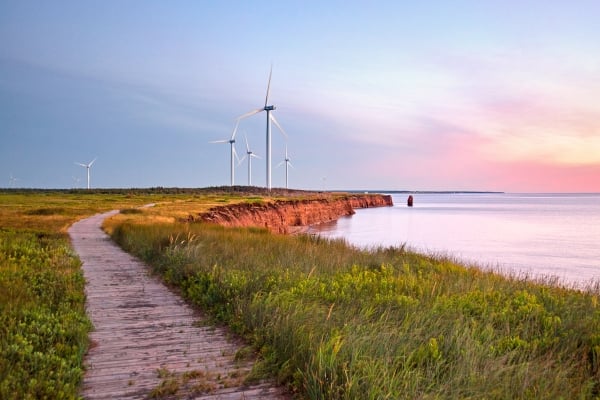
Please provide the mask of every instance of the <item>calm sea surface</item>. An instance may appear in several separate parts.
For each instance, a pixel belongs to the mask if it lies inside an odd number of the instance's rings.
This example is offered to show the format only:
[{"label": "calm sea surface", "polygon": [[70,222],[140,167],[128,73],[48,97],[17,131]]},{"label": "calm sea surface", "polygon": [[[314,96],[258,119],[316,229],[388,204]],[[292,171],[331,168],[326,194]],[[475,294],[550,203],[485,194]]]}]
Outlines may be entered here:
[{"label": "calm sea surface", "polygon": [[594,280],[600,280],[600,194],[413,194],[414,206],[410,208],[406,206],[407,194],[392,194],[395,206],[357,210],[354,216],[342,218],[335,222],[313,227],[311,232],[327,237],[344,237],[349,243],[363,247],[399,245],[405,244],[412,249],[422,252],[448,255],[486,267],[496,268],[515,273],[524,273],[530,276],[554,276],[569,284],[584,286]]}]

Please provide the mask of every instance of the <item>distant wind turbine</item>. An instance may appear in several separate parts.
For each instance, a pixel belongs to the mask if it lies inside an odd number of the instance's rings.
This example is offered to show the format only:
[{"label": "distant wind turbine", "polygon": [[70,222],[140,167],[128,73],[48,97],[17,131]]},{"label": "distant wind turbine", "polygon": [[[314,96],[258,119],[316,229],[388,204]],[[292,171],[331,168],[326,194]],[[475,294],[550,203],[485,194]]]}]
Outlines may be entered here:
[{"label": "distant wind turbine", "polygon": [[231,177],[231,186],[234,186],[234,176],[235,164],[234,160],[238,158],[237,153],[235,149],[235,137],[239,123],[239,117],[236,121],[236,124],[230,139],[213,141],[209,143],[230,143],[231,153],[230,159]]},{"label": "distant wind turbine", "polygon": [[91,163],[86,164],[75,162],[76,165],[79,165],[86,168],[87,170],[87,188],[89,191],[90,187],[90,169],[92,165],[97,159],[96,157],[95,159],[90,162]]},{"label": "distant wind turbine", "polygon": [[251,116],[263,111],[266,111],[267,118],[266,131],[266,183],[267,189],[271,189],[271,140],[271,122],[273,122],[279,129],[286,138],[287,135],[274,116],[271,112],[277,108],[272,105],[268,105],[270,90],[270,85],[272,73],[272,65],[271,67],[268,82],[267,90],[264,107],[249,112],[240,116],[237,120],[238,122],[243,119]]},{"label": "distant wind turbine", "polygon": [[277,167],[281,166],[284,162],[285,164],[285,188],[288,189],[288,166],[293,168],[293,166],[290,161],[291,161],[288,155],[287,145],[285,148],[285,157],[283,161],[279,163]]},{"label": "distant wind turbine", "polygon": [[74,180],[75,188],[78,188],[79,187],[79,183],[81,179],[79,177],[73,176],[72,175],[73,182]]},{"label": "distant wind turbine", "polygon": [[19,179],[13,176],[13,175],[11,172],[9,179],[9,187],[14,187]]},{"label": "distant wind turbine", "polygon": [[251,186],[251,180],[252,162],[252,158],[260,158],[260,157],[250,150],[248,140],[246,135],[243,136],[245,136],[246,148],[246,154],[240,161],[240,163],[244,161],[244,159],[248,158],[248,186]]}]

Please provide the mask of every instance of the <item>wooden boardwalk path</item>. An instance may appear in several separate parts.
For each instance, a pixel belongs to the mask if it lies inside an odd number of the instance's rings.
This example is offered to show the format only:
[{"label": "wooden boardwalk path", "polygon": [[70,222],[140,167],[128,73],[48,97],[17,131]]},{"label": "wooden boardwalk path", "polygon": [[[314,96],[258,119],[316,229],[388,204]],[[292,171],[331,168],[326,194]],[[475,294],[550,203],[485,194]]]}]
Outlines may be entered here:
[{"label": "wooden boardwalk path", "polygon": [[69,230],[73,246],[83,263],[83,270],[86,281],[87,311],[95,327],[90,336],[91,345],[85,360],[86,369],[81,394],[85,399],[139,399],[152,398],[223,399],[289,399],[282,389],[266,383],[253,386],[243,386],[242,381],[252,366],[252,361],[234,361],[234,355],[241,345],[223,329],[206,326],[201,315],[154,277],[149,275],[147,266],[116,246],[101,229],[102,220],[118,211],[113,211],[76,222]]}]

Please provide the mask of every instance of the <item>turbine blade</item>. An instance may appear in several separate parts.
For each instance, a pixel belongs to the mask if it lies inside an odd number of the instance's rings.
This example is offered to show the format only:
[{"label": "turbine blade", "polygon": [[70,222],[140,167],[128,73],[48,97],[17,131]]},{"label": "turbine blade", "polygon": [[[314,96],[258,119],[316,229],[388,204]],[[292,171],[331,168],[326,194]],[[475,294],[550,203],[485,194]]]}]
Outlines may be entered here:
[{"label": "turbine blade", "polygon": [[286,133],[278,122],[275,117],[272,113],[269,113],[269,115],[273,123],[277,126],[280,131],[284,136],[287,140],[288,137],[287,133]]},{"label": "turbine blade", "polygon": [[75,162],[75,164],[80,166],[88,168],[87,167],[87,166],[88,165],[84,164],[81,163]]},{"label": "turbine blade", "polygon": [[235,139],[235,135],[236,135],[239,124],[239,119],[236,119],[236,123],[234,129],[232,133],[231,140],[234,140]]},{"label": "turbine blade", "polygon": [[281,161],[283,162],[278,163],[276,167],[277,168],[284,164],[285,162],[286,161]]},{"label": "turbine blade", "polygon": [[249,156],[251,157],[258,158],[258,159],[262,159],[261,157],[253,153]]},{"label": "turbine blade", "polygon": [[269,76],[267,89],[265,101],[265,108],[266,108],[268,104],[268,100],[270,93],[270,87],[272,72],[272,64],[271,66]]},{"label": "turbine blade", "polygon": [[294,168],[294,167],[290,161],[288,160],[287,162],[290,167]]},{"label": "turbine blade", "polygon": [[263,109],[265,108],[259,108],[246,113],[238,117],[237,120],[240,120],[249,117],[258,113],[265,110]]},{"label": "turbine blade", "polygon": [[88,165],[90,167],[91,167],[93,163],[97,160],[97,157],[93,159]]},{"label": "turbine blade", "polygon": [[237,166],[238,164],[238,166],[242,164],[242,163],[246,158],[248,156],[244,155],[241,159],[239,159]]},{"label": "turbine blade", "polygon": [[227,140],[218,140],[214,141],[210,141],[209,143],[228,143],[231,141]]},{"label": "turbine blade", "polygon": [[249,145],[246,133],[244,131],[244,135],[246,146],[247,151],[249,154],[250,150]]}]

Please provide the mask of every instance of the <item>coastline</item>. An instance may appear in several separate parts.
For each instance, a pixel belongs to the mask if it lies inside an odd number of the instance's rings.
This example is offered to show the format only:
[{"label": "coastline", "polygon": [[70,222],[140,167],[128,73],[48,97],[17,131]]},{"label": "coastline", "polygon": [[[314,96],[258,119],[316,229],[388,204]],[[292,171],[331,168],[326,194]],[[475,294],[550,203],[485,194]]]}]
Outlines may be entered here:
[{"label": "coastline", "polygon": [[355,209],[393,206],[392,196],[385,194],[346,194],[342,195],[326,196],[321,195],[311,198],[278,200],[270,202],[249,203],[245,202],[222,206],[213,207],[208,211],[195,216],[189,215],[186,222],[204,222],[233,227],[256,227],[265,228],[274,233],[285,234],[298,234],[308,230],[310,226],[332,221],[344,216],[354,215]]}]

